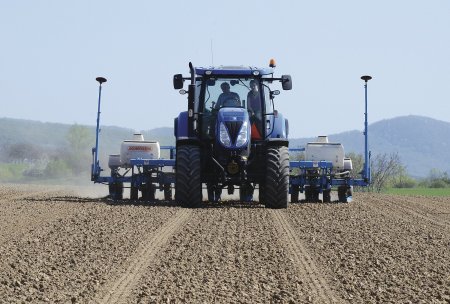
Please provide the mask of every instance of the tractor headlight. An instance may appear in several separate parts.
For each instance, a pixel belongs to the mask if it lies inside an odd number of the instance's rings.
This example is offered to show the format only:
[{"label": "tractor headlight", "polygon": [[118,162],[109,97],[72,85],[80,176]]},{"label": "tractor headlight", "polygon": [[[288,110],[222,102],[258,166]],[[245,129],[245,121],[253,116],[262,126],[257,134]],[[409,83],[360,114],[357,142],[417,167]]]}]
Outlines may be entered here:
[{"label": "tractor headlight", "polygon": [[222,145],[223,145],[226,147],[230,147],[231,145],[231,140],[226,127],[223,122],[220,123],[219,132],[219,139]]},{"label": "tractor headlight", "polygon": [[247,121],[244,121],[241,127],[236,140],[236,147],[241,147],[247,144],[248,138],[248,125]]}]

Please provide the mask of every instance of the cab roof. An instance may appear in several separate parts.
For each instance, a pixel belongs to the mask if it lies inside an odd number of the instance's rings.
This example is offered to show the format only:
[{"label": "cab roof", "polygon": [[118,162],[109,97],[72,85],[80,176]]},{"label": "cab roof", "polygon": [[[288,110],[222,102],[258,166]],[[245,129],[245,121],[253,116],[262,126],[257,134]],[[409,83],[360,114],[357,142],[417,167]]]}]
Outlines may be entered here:
[{"label": "cab roof", "polygon": [[195,72],[197,75],[204,76],[217,75],[226,76],[230,75],[230,76],[234,75],[241,76],[259,76],[270,75],[274,73],[274,69],[272,68],[244,67],[246,66],[221,66],[217,67],[195,67]]}]

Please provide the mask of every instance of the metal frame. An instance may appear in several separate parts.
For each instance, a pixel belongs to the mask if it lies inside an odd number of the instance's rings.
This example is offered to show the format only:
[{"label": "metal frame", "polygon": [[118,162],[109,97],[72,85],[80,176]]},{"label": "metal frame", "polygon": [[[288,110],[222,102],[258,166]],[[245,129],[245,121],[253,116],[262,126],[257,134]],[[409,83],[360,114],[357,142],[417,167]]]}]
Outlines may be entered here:
[{"label": "metal frame", "polygon": [[[371,182],[370,159],[371,154],[369,150],[368,139],[368,120],[367,81],[373,78],[369,76],[362,76],[361,79],[365,81],[364,87],[365,93],[365,108],[364,131],[364,165],[361,174],[361,178],[353,178],[348,175],[343,177],[342,174],[332,174],[333,165],[332,162],[322,161],[317,162],[309,161],[290,161],[290,169],[291,173],[295,169],[299,169],[299,174],[291,174],[290,179],[290,191],[292,194],[292,186],[299,187],[300,194],[304,192],[305,187],[313,187],[321,193],[325,190],[329,190],[333,187],[349,187],[356,186],[367,187]],[[305,148],[291,148],[290,151],[300,152],[301,151],[305,151]]]},{"label": "metal frame", "polygon": [[[175,175],[173,172],[175,167],[176,147],[170,146],[161,146],[161,150],[170,150],[170,159],[132,159],[130,162],[131,167],[122,174],[117,169],[112,169],[111,176],[101,176],[102,169],[100,165],[98,157],[99,151],[99,143],[102,83],[108,81],[102,77],[98,77],[99,87],[98,104],[95,147],[92,150],[93,162],[91,168],[91,180],[97,183],[107,184],[124,183],[130,183],[130,186],[123,188],[139,187],[143,185],[154,184],[158,184],[161,191],[166,184],[175,185]],[[362,76],[361,79],[365,81],[364,88],[365,92],[364,149],[364,167],[360,179],[353,178],[348,175],[338,174],[333,174],[332,170],[333,166],[332,162],[322,161],[317,162],[309,161],[290,161],[290,171],[297,169],[301,172],[296,175],[291,175],[289,180],[290,192],[293,186],[299,187],[300,192],[304,192],[305,186],[313,187],[321,193],[325,190],[329,190],[333,187],[369,186],[371,180],[370,159],[371,155],[368,143],[368,113],[367,90],[367,81],[373,78],[370,76]],[[254,71],[259,71],[263,75],[273,74],[273,70],[269,69],[249,69],[239,69],[235,70],[237,76],[247,75],[251,76],[255,76]],[[190,63],[191,74],[191,78],[182,78],[187,80],[189,79],[193,82],[195,73],[202,75],[209,71],[219,71],[221,70],[198,68],[194,69]],[[305,151],[305,148],[290,148],[291,152]],[[263,80],[283,80],[280,78],[260,78]],[[163,171],[163,168],[171,168],[171,172]],[[194,112],[192,111],[189,116],[192,120]],[[224,76],[220,73],[207,75],[219,75]],[[190,110],[194,110],[192,105],[191,105]],[[188,134],[193,134],[191,129]],[[126,175],[131,171],[131,175]]]},{"label": "metal frame", "polygon": [[[105,170],[101,168],[98,157],[99,153],[100,113],[101,115],[101,97],[102,83],[106,82],[106,78],[100,77],[96,79],[99,83],[98,109],[97,114],[96,137],[95,147],[92,150],[92,156],[93,162],[91,168],[91,179],[94,183],[109,184],[129,183],[131,185],[122,188],[128,188],[135,187],[139,188],[143,185],[153,184],[157,188],[163,191],[164,185],[175,185],[175,177],[173,173],[173,170],[175,166],[175,160],[176,148],[173,146],[161,146],[160,150],[170,150],[170,159],[130,159],[130,168],[126,168],[125,172],[121,174],[118,169],[111,169],[111,176],[101,176],[101,172]],[[171,172],[163,171],[163,168],[172,168]],[[131,172],[131,175],[126,175]]]}]

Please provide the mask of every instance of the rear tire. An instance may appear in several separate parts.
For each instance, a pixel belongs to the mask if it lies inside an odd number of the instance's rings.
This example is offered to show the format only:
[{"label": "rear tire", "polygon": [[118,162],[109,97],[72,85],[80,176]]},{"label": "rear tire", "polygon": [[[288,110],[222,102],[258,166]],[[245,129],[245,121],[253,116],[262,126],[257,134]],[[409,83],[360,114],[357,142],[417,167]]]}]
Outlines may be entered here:
[{"label": "rear tire", "polygon": [[155,196],[156,188],[153,184],[147,184],[143,186],[142,193],[142,198],[147,201],[153,201],[155,200]]},{"label": "rear tire", "polygon": [[171,185],[169,184],[164,184],[164,198],[167,202],[168,201],[172,200],[172,192]]},{"label": "rear tire", "polygon": [[287,208],[288,204],[289,186],[289,155],[287,147],[269,147],[267,150],[267,161],[265,193],[265,206],[268,208],[278,209]]},{"label": "rear tire", "polygon": [[291,193],[291,203],[298,203],[299,201],[299,186],[293,185],[292,184]]},{"label": "rear tire", "polygon": [[138,187],[132,186],[131,185],[130,192],[130,199],[133,200],[138,200],[138,189],[139,191]]},{"label": "rear tire", "polygon": [[239,188],[240,201],[243,202],[251,202],[253,201],[253,197],[254,189],[252,185],[248,184],[249,185],[241,185],[240,190]]},{"label": "rear tire", "polygon": [[209,185],[207,186],[208,200],[210,202],[216,203],[219,202],[221,199],[222,189],[217,187],[216,185]]},{"label": "rear tire", "polygon": [[111,199],[116,200],[122,200],[123,198],[123,183],[119,182],[115,183],[110,183],[109,186],[109,195]]},{"label": "rear tire", "polygon": [[323,203],[330,203],[331,201],[331,190],[324,190],[323,193]]},{"label": "rear tire", "polygon": [[311,201],[314,202],[319,202],[319,193],[320,195],[319,189],[316,188],[312,191],[311,196]]},{"label": "rear tire", "polygon": [[258,195],[258,199],[260,204],[266,205],[265,200],[265,186],[261,183],[259,184]]},{"label": "rear tire", "polygon": [[353,186],[349,186],[347,189],[346,195],[347,197],[347,202],[351,201],[353,198]]},{"label": "rear tire", "polygon": [[319,202],[319,189],[318,189],[314,186],[305,186],[305,201],[308,202]]},{"label": "rear tire", "polygon": [[312,199],[311,191],[309,186],[305,186],[304,189],[305,198],[305,202],[310,202]]},{"label": "rear tire", "polygon": [[177,147],[176,162],[176,173],[175,196],[176,200],[184,207],[193,208],[200,207],[202,202],[202,193],[201,170],[201,155],[199,146],[188,145]]},{"label": "rear tire", "polygon": [[[338,198],[339,202],[346,203],[348,202],[347,197],[352,195],[352,194],[352,190],[350,190],[351,188],[346,187],[348,186],[339,186],[338,189]],[[351,195],[347,195],[350,194],[351,194]]]}]

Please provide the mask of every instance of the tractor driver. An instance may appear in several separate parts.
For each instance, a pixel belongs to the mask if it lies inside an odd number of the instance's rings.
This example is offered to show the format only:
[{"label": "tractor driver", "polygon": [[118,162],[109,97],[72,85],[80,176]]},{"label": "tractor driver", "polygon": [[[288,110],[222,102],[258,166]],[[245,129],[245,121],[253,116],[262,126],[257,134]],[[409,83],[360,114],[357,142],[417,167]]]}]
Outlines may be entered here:
[{"label": "tractor driver", "polygon": [[255,80],[251,80],[250,83],[250,90],[247,95],[247,97],[248,109],[252,117],[253,116],[261,116],[261,102],[260,95],[259,93],[257,84]]},{"label": "tractor driver", "polygon": [[224,92],[220,94],[216,104],[214,108],[218,109],[222,107],[240,107],[241,105],[240,98],[238,94],[230,91],[230,85],[228,82],[222,82],[221,86],[222,91]]},{"label": "tractor driver", "polygon": [[251,129],[251,139],[262,139],[261,133],[262,117],[262,113],[260,93],[258,89],[258,85],[256,80],[250,80],[250,90],[247,95],[247,99],[248,109],[250,115]]}]

